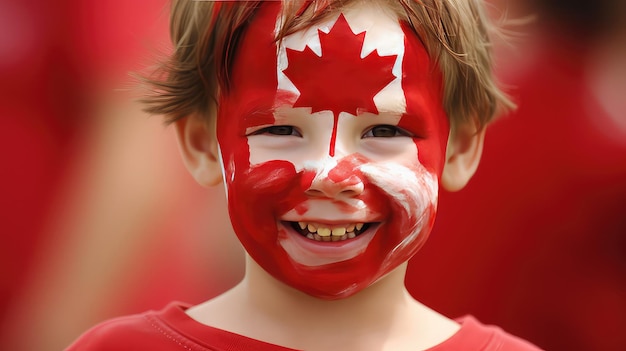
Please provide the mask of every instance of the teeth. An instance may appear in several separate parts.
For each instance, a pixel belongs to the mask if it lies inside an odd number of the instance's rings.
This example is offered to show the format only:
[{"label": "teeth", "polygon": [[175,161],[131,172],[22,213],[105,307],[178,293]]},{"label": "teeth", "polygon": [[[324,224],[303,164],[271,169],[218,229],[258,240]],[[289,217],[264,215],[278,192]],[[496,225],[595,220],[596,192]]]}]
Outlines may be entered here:
[{"label": "teeth", "polygon": [[335,237],[335,236],[339,237],[343,236],[346,232],[347,231],[346,228],[340,227],[341,228],[336,228],[332,229],[332,236]]},{"label": "teeth", "polygon": [[319,228],[318,227],[317,232],[321,237],[329,237],[331,234],[331,230],[327,228]]},{"label": "teeth", "polygon": [[357,237],[355,231],[360,231],[364,227],[364,223],[353,223],[343,227],[328,228],[316,223],[301,222],[297,222],[300,229],[304,231],[307,230],[306,237],[313,240],[320,241],[341,241]]}]

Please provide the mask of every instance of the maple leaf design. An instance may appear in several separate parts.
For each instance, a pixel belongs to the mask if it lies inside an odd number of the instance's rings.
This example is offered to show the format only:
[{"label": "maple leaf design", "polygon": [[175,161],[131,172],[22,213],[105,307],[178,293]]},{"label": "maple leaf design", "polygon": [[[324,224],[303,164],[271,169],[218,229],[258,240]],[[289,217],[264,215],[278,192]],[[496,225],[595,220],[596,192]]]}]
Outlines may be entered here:
[{"label": "maple leaf design", "polygon": [[366,31],[356,34],[351,29],[343,14],[342,13],[328,34],[318,30],[322,53],[320,58],[308,45],[302,52],[287,48],[288,67],[282,71],[292,82],[301,94],[296,101],[293,107],[312,107],[312,113],[328,110],[332,111],[336,119],[341,111],[356,115],[359,110],[378,114],[373,97],[396,78],[391,71],[398,55],[380,56],[376,49],[364,58],[360,58]]}]

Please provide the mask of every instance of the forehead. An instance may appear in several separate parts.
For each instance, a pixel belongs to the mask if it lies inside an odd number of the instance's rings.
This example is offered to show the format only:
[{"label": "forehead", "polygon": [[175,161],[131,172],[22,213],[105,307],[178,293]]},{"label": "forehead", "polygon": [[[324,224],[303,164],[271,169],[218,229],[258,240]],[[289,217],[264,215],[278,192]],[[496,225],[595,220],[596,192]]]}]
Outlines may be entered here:
[{"label": "forehead", "polygon": [[[360,2],[330,16],[327,20],[290,35],[277,43],[275,37],[278,29],[281,25],[280,2],[266,2],[255,16],[239,44],[230,72],[230,90],[228,95],[240,101],[239,108],[262,109],[270,111],[279,106],[292,106],[303,93],[301,86],[295,82],[294,76],[301,75],[306,82],[317,82],[315,97],[325,103],[349,89],[354,96],[363,90],[362,99],[374,100],[375,111],[405,113],[411,101],[420,103],[435,99],[440,106],[441,77],[432,65],[424,47],[411,29],[400,21],[393,11],[381,9],[379,4]],[[381,82],[377,85],[370,82],[380,75],[377,70],[386,70],[387,77],[378,77]],[[371,89],[349,88],[361,86],[363,82],[370,83]],[[346,23],[347,30],[338,30],[342,18]],[[324,61],[334,49],[339,54]],[[348,47],[357,49],[347,51]],[[345,82],[356,82],[351,85]],[[410,61],[410,68],[406,63]]]},{"label": "forehead", "polygon": [[[327,21],[286,37],[278,47],[277,64],[278,90],[293,93],[292,96],[302,96],[296,101],[306,105],[312,105],[313,113],[317,110],[329,109],[336,113],[347,112],[355,115],[361,111],[377,113],[380,109],[389,112],[404,113],[405,102],[401,87],[402,71],[402,64],[404,53],[404,34],[395,15],[389,14],[377,7],[369,6],[350,7],[330,17]],[[306,95],[314,95],[316,99],[310,98]]]}]

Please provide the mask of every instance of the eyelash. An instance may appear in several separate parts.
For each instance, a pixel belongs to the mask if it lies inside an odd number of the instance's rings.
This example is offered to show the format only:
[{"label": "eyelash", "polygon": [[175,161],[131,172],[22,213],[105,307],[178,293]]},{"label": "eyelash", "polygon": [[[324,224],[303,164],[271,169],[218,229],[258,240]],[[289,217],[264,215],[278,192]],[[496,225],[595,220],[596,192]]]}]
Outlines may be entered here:
[{"label": "eyelash", "polygon": [[251,134],[252,135],[258,135],[267,134],[285,136],[293,136],[302,137],[301,133],[293,126],[283,125],[277,125],[275,126],[271,126],[263,128]]},{"label": "eyelash", "polygon": [[[384,138],[399,137],[397,136],[408,137],[413,137],[412,133],[393,125],[376,125],[367,130],[363,135],[362,138],[380,137]],[[277,125],[263,128],[251,134],[252,135],[261,135],[266,134],[282,136],[293,136],[302,137],[302,135],[295,127],[287,125]],[[381,134],[376,132],[393,132],[393,135],[379,135]]]},{"label": "eyelash", "polygon": [[[402,136],[403,137],[412,137],[413,134],[403,129],[393,125],[376,125],[369,129],[363,134],[362,138],[379,137],[386,138]],[[377,131],[382,131],[393,132],[393,135],[375,135]]]}]

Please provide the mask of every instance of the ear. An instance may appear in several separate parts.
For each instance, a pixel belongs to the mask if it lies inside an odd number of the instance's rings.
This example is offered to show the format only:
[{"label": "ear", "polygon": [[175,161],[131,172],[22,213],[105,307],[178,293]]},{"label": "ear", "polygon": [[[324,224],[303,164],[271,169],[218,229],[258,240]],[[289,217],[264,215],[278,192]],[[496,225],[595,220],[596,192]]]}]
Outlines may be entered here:
[{"label": "ear", "polygon": [[441,184],[444,189],[450,191],[457,191],[463,188],[475,173],[481,159],[484,142],[485,127],[478,131],[474,123],[463,123],[453,130],[450,134],[446,151],[446,158],[441,179]]},{"label": "ear", "polygon": [[180,150],[185,164],[188,170],[198,183],[204,186],[211,186],[219,184],[222,180],[222,173],[217,141],[215,115],[208,119],[196,114],[192,114],[175,122],[174,123]]}]

